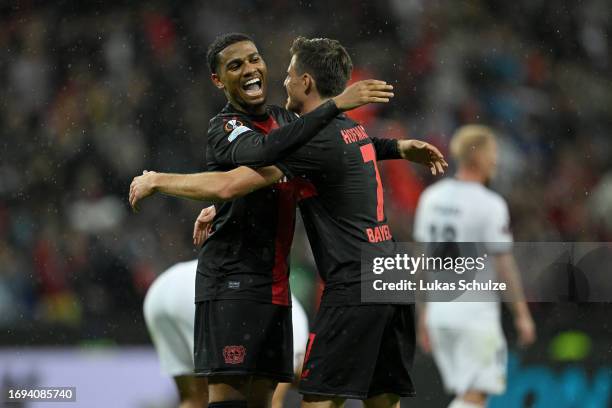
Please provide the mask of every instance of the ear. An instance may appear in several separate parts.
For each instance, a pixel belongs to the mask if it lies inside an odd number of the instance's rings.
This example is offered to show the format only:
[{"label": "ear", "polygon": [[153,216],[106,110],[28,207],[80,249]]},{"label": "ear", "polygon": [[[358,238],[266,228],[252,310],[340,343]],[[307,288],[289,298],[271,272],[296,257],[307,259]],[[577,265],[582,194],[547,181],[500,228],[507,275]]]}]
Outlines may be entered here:
[{"label": "ear", "polygon": [[303,74],[301,79],[303,83],[305,95],[309,95],[315,88],[314,78],[310,75],[306,73],[304,74]]},{"label": "ear", "polygon": [[219,89],[224,89],[224,85],[221,81],[218,75],[219,74],[214,73],[212,74],[211,75],[211,80],[215,86]]}]

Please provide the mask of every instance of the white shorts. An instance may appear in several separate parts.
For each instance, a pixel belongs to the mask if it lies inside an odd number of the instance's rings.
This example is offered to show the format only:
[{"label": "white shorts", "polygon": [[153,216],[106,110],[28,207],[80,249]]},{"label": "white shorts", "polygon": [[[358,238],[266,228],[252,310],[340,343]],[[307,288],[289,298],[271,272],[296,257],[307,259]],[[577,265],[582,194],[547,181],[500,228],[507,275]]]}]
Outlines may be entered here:
[{"label": "white shorts", "polygon": [[[193,355],[194,351],[195,281],[197,261],[192,261],[178,264],[161,274],[152,285],[147,293],[144,303],[144,315],[146,324],[154,346],[160,359],[160,365],[163,373],[173,377],[185,375],[193,375],[194,369]],[[292,295],[292,310],[294,354],[294,367],[299,367],[303,359],[308,338],[309,329],[307,315],[298,300]]]},{"label": "white shorts", "polygon": [[301,367],[304,358],[309,335],[309,326],[307,314],[302,306],[296,297],[292,295],[292,316],[293,338],[294,371]]},{"label": "white shorts", "polygon": [[496,323],[476,328],[464,328],[433,326],[428,327],[433,356],[440,371],[446,390],[456,395],[461,395],[470,390],[480,391],[489,394],[500,394],[504,392],[506,387],[507,345],[500,325]]},{"label": "white shorts", "polygon": [[192,375],[194,370],[193,353],[194,344],[195,292],[195,278],[197,261],[176,264],[159,276],[149,288],[144,301],[144,317],[151,339],[159,357],[162,372],[173,377],[184,375]]}]

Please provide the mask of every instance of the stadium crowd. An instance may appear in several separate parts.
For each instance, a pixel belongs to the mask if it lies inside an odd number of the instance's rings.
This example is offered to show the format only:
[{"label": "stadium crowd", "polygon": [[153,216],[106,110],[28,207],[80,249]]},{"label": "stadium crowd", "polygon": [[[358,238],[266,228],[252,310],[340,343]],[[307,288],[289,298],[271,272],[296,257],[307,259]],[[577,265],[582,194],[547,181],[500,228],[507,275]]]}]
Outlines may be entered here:
[{"label": "stadium crowd", "polygon": [[[30,1],[27,7],[0,6],[0,127],[0,325],[6,328],[32,327],[40,323],[77,327],[84,335],[104,334],[110,318],[123,313],[140,320],[142,299],[155,274],[175,262],[196,257],[191,240],[192,224],[203,204],[156,198],[145,204],[138,215],[131,215],[126,198],[130,180],[143,169],[189,173],[203,169],[207,122],[221,107],[225,98],[210,83],[204,54],[207,44],[219,33],[238,30],[254,36],[266,60],[271,81],[269,103],[284,104],[285,96],[282,88],[291,40],[298,35],[335,37],[346,45],[355,63],[354,79],[374,77],[394,83],[396,98],[388,106],[359,109],[354,115],[373,136],[426,139],[446,152],[448,139],[458,125],[469,122],[488,123],[500,132],[500,171],[494,187],[508,198],[516,241],[612,241],[612,109],[611,12],[606,0],[542,2],[528,0],[464,2],[411,0],[302,2],[213,0],[205,2],[160,1],[135,6],[113,1],[103,7],[74,1],[52,6]],[[397,241],[410,241],[413,216],[420,191],[434,179],[424,170],[400,161],[382,165],[388,215]],[[299,286],[311,280],[315,270],[303,233],[295,237],[293,259],[296,292],[311,296]]]}]

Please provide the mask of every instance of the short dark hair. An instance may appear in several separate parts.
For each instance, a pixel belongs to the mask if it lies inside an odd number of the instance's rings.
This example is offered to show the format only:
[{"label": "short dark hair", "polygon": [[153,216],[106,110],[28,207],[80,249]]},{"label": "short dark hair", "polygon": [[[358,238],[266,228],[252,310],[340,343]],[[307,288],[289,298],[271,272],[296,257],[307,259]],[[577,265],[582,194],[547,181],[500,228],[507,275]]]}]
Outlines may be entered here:
[{"label": "short dark hair", "polygon": [[249,36],[245,34],[241,33],[228,33],[217,37],[209,46],[207,52],[207,60],[211,74],[217,73],[218,55],[219,53],[229,46],[236,43],[244,41],[249,41],[255,43],[253,39]]},{"label": "short dark hair", "polygon": [[350,78],[353,66],[350,56],[344,47],[336,40],[325,38],[318,38],[308,39],[304,37],[298,37],[294,41],[290,49],[291,55],[296,55],[296,69],[300,75],[306,72],[313,76],[319,93],[322,97],[331,97],[341,94],[345,87]]}]

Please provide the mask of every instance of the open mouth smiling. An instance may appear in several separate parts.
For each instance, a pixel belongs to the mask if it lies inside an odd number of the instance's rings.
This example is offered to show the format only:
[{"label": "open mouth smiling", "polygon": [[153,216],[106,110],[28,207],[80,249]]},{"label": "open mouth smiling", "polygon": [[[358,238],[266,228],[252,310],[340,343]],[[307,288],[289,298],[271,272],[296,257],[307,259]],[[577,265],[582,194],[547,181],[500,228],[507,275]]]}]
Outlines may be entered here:
[{"label": "open mouth smiling", "polygon": [[248,96],[256,97],[261,95],[263,92],[262,86],[262,82],[260,78],[254,78],[249,80],[243,84],[242,88]]}]

